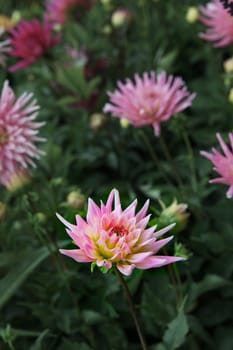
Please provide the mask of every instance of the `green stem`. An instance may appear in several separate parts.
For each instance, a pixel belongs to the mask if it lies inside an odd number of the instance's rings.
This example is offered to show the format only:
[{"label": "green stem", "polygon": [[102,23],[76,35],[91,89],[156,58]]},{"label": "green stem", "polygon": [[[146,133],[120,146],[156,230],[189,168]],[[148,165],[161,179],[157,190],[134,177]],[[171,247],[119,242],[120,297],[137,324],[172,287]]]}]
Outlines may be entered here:
[{"label": "green stem", "polygon": [[[156,153],[149,140],[147,136],[143,130],[140,130],[140,134],[142,137],[144,141],[153,160],[158,170],[159,168],[160,170],[161,166],[160,161]],[[166,174],[167,173],[162,172],[162,175],[167,183],[170,185],[172,185],[172,183],[171,181]]]},{"label": "green stem", "polygon": [[170,154],[169,150],[165,141],[162,134],[160,134],[159,139],[161,146],[163,150],[165,156],[173,171],[173,174],[176,181],[178,185],[179,186],[182,193],[184,192],[183,190],[184,186],[182,181],[179,175],[175,166],[172,158]]},{"label": "green stem", "polygon": [[186,132],[184,128],[182,128],[182,133],[184,140],[185,144],[187,148],[190,164],[190,168],[192,176],[193,183],[193,187],[196,192],[197,189],[197,182],[196,171],[195,160],[193,151],[192,146],[187,133]]},{"label": "green stem", "polygon": [[132,317],[134,321],[135,325],[143,350],[147,350],[147,346],[141,329],[137,316],[134,304],[133,303],[131,295],[127,285],[123,277],[116,267],[115,272],[121,284],[125,294],[130,310]]}]

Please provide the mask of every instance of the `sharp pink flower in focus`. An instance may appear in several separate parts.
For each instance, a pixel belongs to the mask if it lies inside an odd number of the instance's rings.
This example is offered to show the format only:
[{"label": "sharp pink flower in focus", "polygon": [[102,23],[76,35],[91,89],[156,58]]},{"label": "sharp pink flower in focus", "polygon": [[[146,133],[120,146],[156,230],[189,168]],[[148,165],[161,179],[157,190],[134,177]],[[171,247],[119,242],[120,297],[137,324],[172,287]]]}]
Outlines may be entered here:
[{"label": "sharp pink flower in focus", "polygon": [[214,47],[223,47],[228,45],[233,42],[233,18],[223,6],[223,4],[218,0],[214,0],[210,2],[205,6],[200,6],[200,10],[202,14],[199,18],[200,21],[208,27],[205,33],[200,33],[199,36],[205,40],[214,42]]},{"label": "sharp pink flower in focus", "polygon": [[217,138],[219,142],[224,154],[221,154],[216,148],[212,148],[212,153],[207,152],[205,151],[201,151],[201,155],[202,155],[207,158],[212,162],[214,166],[214,170],[221,176],[217,178],[209,181],[211,183],[222,183],[230,186],[226,194],[227,198],[231,198],[233,195],[233,133],[229,133],[229,137],[231,148],[231,149],[228,147],[224,141],[219,133],[216,134]]},{"label": "sharp pink flower in focus", "polygon": [[10,67],[9,71],[13,72],[24,68],[32,64],[36,61],[42,56],[51,48],[59,43],[61,37],[60,34],[54,35],[52,26],[47,17],[45,17],[43,23],[40,23],[38,19],[34,19],[30,21],[23,20],[19,22],[17,26],[10,30],[11,35],[10,40],[12,46],[12,50],[10,51],[10,55],[21,59],[18,63]]},{"label": "sharp pink flower in focus", "polygon": [[87,221],[84,221],[78,214],[76,217],[76,224],[74,225],[68,222],[57,213],[58,218],[64,223],[67,228],[67,232],[79,249],[69,250],[60,249],[61,253],[70,257],[78,262],[91,262],[108,270],[115,266],[123,275],[130,275],[135,268],[144,269],[155,268],[163,266],[183,259],[183,258],[171,256],[160,256],[156,255],[160,248],[167,244],[173,238],[158,239],[175,225],[170,225],[156,232],[156,226],[146,228],[151,216],[146,214],[149,204],[148,200],[136,215],[135,211],[137,204],[137,199],[123,211],[122,209],[118,190],[113,189],[109,195],[106,204],[101,203],[99,208],[92,199],[89,199],[87,215]]},{"label": "sharp pink flower in focus", "polygon": [[[0,66],[5,67],[6,58],[6,54],[10,54],[9,53],[11,49],[10,45],[10,41],[8,40],[3,40],[5,41],[0,41]],[[2,33],[0,30],[0,37]]]},{"label": "sharp pink flower in focus", "polygon": [[26,92],[17,99],[13,91],[6,80],[0,97],[0,183],[7,187],[8,185],[12,183],[12,179],[23,173],[27,172],[28,165],[35,166],[33,159],[38,158],[44,153],[37,148],[34,143],[38,141],[44,141],[44,139],[37,136],[38,130],[45,122],[35,122],[38,112],[39,107],[33,97],[33,93],[26,93]]},{"label": "sharp pink flower in focus", "polygon": [[68,17],[70,12],[74,10],[74,8],[78,8],[87,10],[91,8],[94,4],[96,2],[89,0],[50,0],[52,1],[47,1],[47,2],[46,6],[48,15],[51,21],[57,24],[59,24],[63,25],[66,21]]},{"label": "sharp pink flower in focus", "polygon": [[126,79],[126,83],[118,82],[118,89],[113,93],[109,92],[110,102],[104,106],[104,113],[110,112],[114,117],[127,119],[132,124],[136,127],[140,127],[146,125],[152,125],[156,136],[159,136],[160,132],[160,124],[170,119],[174,114],[179,112],[190,106],[195,96],[195,93],[191,94],[188,91],[182,79],[171,75],[168,76],[164,71],[156,76],[154,72],[149,73],[144,73],[141,79],[138,74],[135,74],[135,84],[131,79]]}]

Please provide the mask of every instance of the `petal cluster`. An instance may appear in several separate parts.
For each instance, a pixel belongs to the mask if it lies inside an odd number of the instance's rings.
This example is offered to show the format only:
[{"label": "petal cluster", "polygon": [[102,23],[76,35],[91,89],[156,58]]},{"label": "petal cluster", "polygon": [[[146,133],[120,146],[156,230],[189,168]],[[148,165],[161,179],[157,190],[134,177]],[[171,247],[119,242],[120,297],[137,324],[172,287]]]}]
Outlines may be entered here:
[{"label": "petal cluster", "polygon": [[216,135],[223,152],[223,154],[220,153],[216,148],[212,148],[212,153],[207,152],[205,151],[201,151],[201,155],[205,156],[207,158],[212,162],[214,166],[214,170],[221,176],[215,179],[211,180],[210,179],[210,183],[222,183],[230,186],[226,194],[227,198],[231,198],[233,195],[233,133],[229,133],[229,137],[231,148],[231,149],[228,147],[224,141],[219,133],[216,134],[218,135]]},{"label": "petal cluster", "polygon": [[158,239],[175,225],[170,225],[161,230],[156,232],[156,227],[145,228],[149,221],[150,215],[146,215],[149,204],[148,200],[137,214],[135,212],[137,204],[137,199],[133,202],[124,210],[122,210],[118,191],[114,189],[109,195],[106,204],[102,203],[99,208],[92,199],[89,199],[87,217],[86,221],[82,219],[78,214],[76,217],[76,224],[74,225],[68,222],[57,213],[58,218],[64,223],[67,228],[67,232],[78,249],[70,250],[61,249],[60,252],[72,258],[78,262],[94,262],[97,266],[109,269],[115,266],[123,275],[130,275],[135,268],[144,269],[159,267],[183,259],[179,257],[167,256],[160,256],[156,255],[160,248],[167,244],[173,238]]},{"label": "petal cluster", "polygon": [[49,17],[54,23],[61,24],[61,25],[65,23],[67,19],[69,14],[75,7],[79,8],[88,9],[93,5],[94,1],[86,0],[50,0],[52,1],[48,1],[46,6],[48,15]]},{"label": "petal cluster", "polygon": [[210,2],[205,6],[200,6],[200,11],[202,15],[199,18],[200,21],[208,27],[205,33],[199,33],[200,37],[208,41],[213,42],[215,47],[222,47],[227,46],[233,42],[233,18],[223,6],[220,0],[214,0]]},{"label": "petal cluster", "polygon": [[10,30],[11,35],[10,40],[12,47],[10,54],[15,57],[20,58],[20,61],[9,69],[12,72],[22,69],[30,65],[36,61],[47,52],[48,49],[58,44],[60,40],[60,34],[54,36],[53,31],[53,27],[46,16],[42,24],[38,19],[34,19],[31,21],[23,20],[19,22],[17,26]]},{"label": "petal cluster", "polygon": [[34,142],[39,141],[43,141],[45,140],[37,136],[38,130],[44,123],[42,122],[35,122],[38,112],[39,107],[33,98],[33,94],[26,92],[17,99],[14,93],[7,81],[4,84],[0,99],[0,183],[6,186],[12,183],[12,179],[16,177],[27,169],[28,165],[35,166],[33,159],[38,158],[44,153],[35,146]]},{"label": "petal cluster", "polygon": [[104,108],[104,112],[110,112],[114,117],[127,119],[132,124],[136,127],[140,127],[146,125],[152,125],[156,136],[160,135],[160,123],[169,120],[174,114],[179,112],[190,106],[196,94],[190,94],[181,78],[168,75],[164,72],[161,73],[156,76],[154,72],[149,73],[144,73],[142,78],[137,74],[135,74],[135,84],[131,79],[126,79],[126,83],[118,82],[118,89],[113,93],[108,93],[110,99],[110,103],[107,103]]}]

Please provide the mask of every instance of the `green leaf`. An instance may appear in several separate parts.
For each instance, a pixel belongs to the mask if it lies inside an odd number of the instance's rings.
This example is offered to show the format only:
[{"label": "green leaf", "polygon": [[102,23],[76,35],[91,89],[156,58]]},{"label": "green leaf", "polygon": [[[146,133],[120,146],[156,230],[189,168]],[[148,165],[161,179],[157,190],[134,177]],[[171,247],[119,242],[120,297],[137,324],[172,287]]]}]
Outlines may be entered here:
[{"label": "green leaf", "polygon": [[44,349],[42,347],[43,344],[42,343],[44,339],[49,332],[49,330],[47,329],[43,331],[36,340],[34,344],[30,347],[30,350],[40,350]]},{"label": "green leaf", "polygon": [[[0,282],[0,308],[4,306],[5,304],[17,290],[20,286],[27,278],[37,267],[38,265],[50,255],[51,251],[46,247],[44,247],[34,250],[25,256],[23,260],[22,260],[15,266],[13,270],[8,273]],[[58,246],[65,246],[70,242],[64,241]],[[55,248],[51,246],[51,250],[55,250]]]},{"label": "green leaf", "polygon": [[163,341],[165,345],[167,350],[174,350],[184,343],[186,335],[187,335],[188,331],[188,325],[186,317],[182,308],[178,313],[177,317],[170,322],[166,331],[163,337]]}]

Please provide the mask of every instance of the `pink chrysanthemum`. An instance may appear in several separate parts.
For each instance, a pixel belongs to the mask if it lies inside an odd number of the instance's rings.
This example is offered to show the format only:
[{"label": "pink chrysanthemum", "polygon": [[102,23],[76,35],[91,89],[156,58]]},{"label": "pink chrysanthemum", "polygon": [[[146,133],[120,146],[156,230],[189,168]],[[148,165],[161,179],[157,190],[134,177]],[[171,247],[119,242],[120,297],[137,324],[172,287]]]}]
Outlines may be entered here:
[{"label": "pink chrysanthemum", "polygon": [[212,148],[212,153],[207,152],[205,151],[201,151],[201,155],[205,156],[207,158],[212,162],[214,166],[214,170],[220,175],[220,177],[209,181],[211,182],[209,183],[222,183],[230,186],[226,194],[227,198],[231,198],[233,195],[233,133],[229,133],[229,137],[232,150],[228,148],[228,147],[224,141],[219,133],[216,134],[217,138],[223,151],[224,155],[214,148]]},{"label": "pink chrysanthemum", "polygon": [[78,8],[86,9],[86,10],[92,7],[94,3],[94,1],[86,0],[52,0],[47,2],[47,12],[49,16],[49,17],[54,23],[61,24],[61,25],[65,23],[69,14],[73,9],[77,7]]},{"label": "pink chrysanthemum", "polygon": [[[11,50],[10,46],[10,42],[9,40],[5,40],[0,42],[0,65],[4,67],[5,65],[6,57],[6,53],[7,55],[10,51]],[[0,30],[0,37],[2,33]]]},{"label": "pink chrysanthemum", "polygon": [[34,120],[37,116],[39,107],[34,99],[32,101],[33,94],[25,93],[17,99],[13,91],[9,86],[7,80],[4,84],[0,99],[0,183],[6,186],[12,182],[12,178],[24,172],[28,165],[36,166],[32,158],[39,158],[43,152],[37,149],[33,142],[38,141],[43,141],[45,140],[37,136],[38,130],[44,123],[42,122],[35,122]]},{"label": "pink chrysanthemum", "polygon": [[171,75],[167,76],[164,71],[156,76],[154,72],[150,73],[144,73],[142,79],[135,73],[135,83],[129,79],[126,79],[126,83],[118,82],[118,89],[113,93],[108,93],[111,104],[107,103],[104,107],[104,112],[110,112],[115,117],[126,119],[136,127],[140,127],[144,125],[152,125],[156,136],[160,135],[160,123],[166,121],[171,118],[174,114],[179,112],[190,106],[196,94],[190,94],[181,78],[176,78]]},{"label": "pink chrysanthemum", "polygon": [[45,16],[44,23],[40,23],[38,19],[34,19],[30,21],[23,20],[19,22],[19,24],[10,31],[11,36],[10,40],[12,47],[10,54],[21,59],[20,61],[9,69],[12,72],[22,69],[30,65],[39,59],[43,55],[47,52],[48,49],[58,44],[60,40],[60,34],[54,35],[52,25]]},{"label": "pink chrysanthemum", "polygon": [[199,17],[200,21],[208,27],[205,33],[199,33],[200,37],[208,41],[214,42],[214,47],[221,47],[229,45],[233,42],[233,18],[223,6],[219,0],[214,0],[210,2],[205,6],[200,6],[200,10],[203,15]]},{"label": "pink chrysanthemum", "polygon": [[[149,201],[146,202],[141,210],[135,215],[137,200],[136,200],[124,210],[122,210],[118,191],[113,189],[108,198],[106,205],[101,202],[100,209],[90,198],[88,205],[87,222],[82,219],[78,214],[76,217],[76,225],[72,225],[58,214],[58,218],[64,223],[67,228],[67,232],[79,249],[69,250],[65,250],[61,249],[60,252],[72,258],[78,262],[90,262],[94,263],[98,266],[110,269],[115,265],[119,271],[125,275],[130,275],[135,268],[146,269],[159,267],[183,259],[179,257],[163,256],[157,256],[156,254],[160,248],[167,244],[173,238],[171,237],[159,240],[157,239],[170,229],[175,225],[170,225],[159,231],[155,231],[156,226],[146,229],[150,216],[146,214],[149,205]],[[114,201],[114,209],[112,207]]]}]

